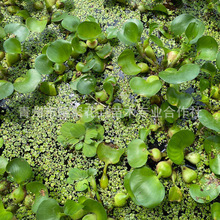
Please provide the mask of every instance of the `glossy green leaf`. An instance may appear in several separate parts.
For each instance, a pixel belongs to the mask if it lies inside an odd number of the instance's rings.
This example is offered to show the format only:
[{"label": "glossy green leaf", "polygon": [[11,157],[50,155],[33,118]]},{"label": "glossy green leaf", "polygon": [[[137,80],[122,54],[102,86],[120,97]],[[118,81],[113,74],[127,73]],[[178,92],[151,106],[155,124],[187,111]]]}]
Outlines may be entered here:
[{"label": "glossy green leaf", "polygon": [[31,69],[29,70],[28,70],[25,76],[17,78],[15,82],[14,83],[14,89],[19,92],[22,93],[26,93],[33,92],[36,88],[41,80],[41,76],[35,69]]},{"label": "glossy green leaf", "polygon": [[72,40],[71,44],[72,44],[74,51],[75,52],[81,54],[85,53],[87,49],[87,48],[86,44],[82,41],[80,41],[78,37],[74,37]]},{"label": "glossy green leaf", "polygon": [[166,82],[172,84],[178,84],[192,80],[197,77],[200,71],[200,69],[199,65],[195,64],[186,64],[182,66],[181,66],[179,70],[177,71],[176,69],[172,68],[167,68],[166,70],[159,73],[159,77]]},{"label": "glossy green leaf", "polygon": [[167,147],[167,152],[168,156],[174,163],[179,165],[183,162],[184,158],[184,149],[192,144],[193,144],[195,137],[193,132],[189,130],[181,130],[173,135],[170,140]]},{"label": "glossy green leaf", "polygon": [[53,66],[52,68],[53,63],[49,60],[45,54],[42,54],[38,56],[35,60],[35,69],[41,74],[51,74],[53,71]]},{"label": "glossy green leaf", "polygon": [[100,143],[97,148],[97,154],[100,160],[104,161],[107,164],[115,164],[119,162],[120,158],[124,152],[124,150],[122,149],[116,149],[109,146],[104,143]]},{"label": "glossy green leaf", "polygon": [[99,25],[95,22],[87,21],[85,21],[83,22],[78,25],[77,32],[79,38],[83,40],[86,40],[93,39],[97,38],[100,33],[101,35],[101,29]]},{"label": "glossy green leaf", "polygon": [[36,214],[36,220],[60,220],[62,210],[57,201],[53,199],[48,199],[46,200],[45,200],[40,204]]},{"label": "glossy green leaf", "polygon": [[105,65],[104,60],[100,59],[97,55],[94,55],[94,60],[95,62],[92,68],[93,71],[100,73],[104,71],[105,67]]},{"label": "glossy green leaf", "polygon": [[140,139],[135,139],[131,141],[128,146],[127,153],[128,162],[131,167],[136,168],[140,167],[146,164],[146,161],[147,163],[149,153],[147,149],[147,145]]},{"label": "glossy green leaf", "polygon": [[220,175],[220,136],[210,136],[204,140],[204,146],[205,150],[209,157],[209,164],[211,171],[217,175]]},{"label": "glossy green leaf", "polygon": [[143,78],[139,77],[135,77],[130,80],[130,86],[133,92],[139,95],[146,97],[151,97],[157,93],[161,88],[162,86],[162,82],[158,79],[152,80],[154,81],[144,80]]},{"label": "glossy green leaf", "polygon": [[96,52],[96,53],[101,59],[105,59],[110,56],[112,52],[112,48],[110,44],[108,43],[109,44],[105,44],[101,49]]},{"label": "glossy green leaf", "polygon": [[76,16],[68,15],[67,17],[66,15],[64,19],[63,19],[61,23],[62,27],[71,32],[75,32],[76,31],[78,26],[80,23],[79,17],[78,19]]},{"label": "glossy green leaf", "polygon": [[176,106],[179,108],[185,109],[190,107],[192,105],[193,101],[193,99],[191,95],[187,93],[183,92],[180,92],[175,89],[176,88],[170,87],[169,87],[166,94],[167,100],[171,105]]},{"label": "glossy green leaf", "polygon": [[125,187],[133,201],[134,201],[136,205],[140,205],[149,208],[153,208],[157,206],[163,201],[165,194],[165,188],[156,176],[154,172],[149,168],[147,167],[142,167],[144,168],[139,168],[134,170],[131,174],[129,178],[129,175],[126,180],[129,184],[125,184]]},{"label": "glossy green leaf", "polygon": [[24,182],[32,177],[32,170],[30,166],[27,161],[22,158],[14,158],[16,159],[12,159],[7,165],[6,170],[13,178],[15,182],[19,184]]},{"label": "glossy green leaf", "polygon": [[112,39],[117,37],[118,29],[117,27],[111,26],[109,27],[108,27],[106,31],[107,37],[107,39]]},{"label": "glossy green leaf", "polygon": [[200,91],[202,92],[211,86],[210,85],[210,84],[208,79],[201,78],[199,84],[200,82],[199,87],[200,85]]},{"label": "glossy green leaf", "polygon": [[89,94],[94,91],[95,91],[96,84],[96,80],[94,76],[90,75],[86,75],[82,77],[77,84],[77,91],[82,94]]},{"label": "glossy green leaf", "polygon": [[216,75],[217,71],[216,67],[211,63],[209,62],[207,62],[202,65],[201,70],[207,73],[208,73],[213,77]]},{"label": "glossy green leaf", "polygon": [[85,129],[84,125],[82,124],[73,124],[70,129],[71,135],[75,138],[79,138],[85,135],[86,130]]},{"label": "glossy green leaf", "polygon": [[204,36],[200,38],[197,43],[197,55],[196,59],[211,60],[211,61],[215,60],[217,55],[218,49],[218,45],[215,39],[210,36]]},{"label": "glossy green leaf", "polygon": [[69,177],[67,179],[67,183],[71,184],[75,181],[86,179],[89,175],[88,176],[88,172],[87,170],[83,170],[76,168],[71,168],[69,171]]},{"label": "glossy green leaf", "polygon": [[16,15],[21,17],[26,20],[29,16],[30,18],[30,15],[28,11],[26,10],[19,10],[16,14]]},{"label": "glossy green leaf", "polygon": [[18,23],[9,23],[11,24],[7,24],[4,28],[6,34],[13,34],[17,37],[15,38],[21,42],[25,41],[25,40],[28,36],[29,35],[29,31],[26,26],[22,25]]},{"label": "glossy green leaf", "polygon": [[26,19],[26,24],[28,28],[30,31],[39,33],[43,31],[46,27],[47,23],[47,20],[41,20],[43,21],[38,20],[35,18],[30,17]]},{"label": "glossy green leaf", "polygon": [[42,82],[39,89],[41,93],[42,93],[46,95],[52,96],[56,96],[57,94],[56,88],[54,83],[52,82]]},{"label": "glossy green leaf", "polygon": [[51,21],[54,22],[58,22],[63,20],[64,18],[69,16],[68,13],[63,13],[59,11],[58,11],[54,13],[53,14],[51,18]]},{"label": "glossy green leaf", "polygon": [[208,112],[209,111],[202,109],[204,110],[200,110],[198,113],[198,116],[199,120],[204,126],[208,128],[217,131],[215,132],[220,132],[220,123],[216,120],[215,119],[212,115],[212,114]]},{"label": "glossy green leaf", "polygon": [[3,202],[0,200],[0,218],[3,220],[12,220],[13,216],[14,216],[12,212],[8,211],[4,208]]},{"label": "glossy green leaf", "polygon": [[113,95],[114,89],[112,83],[108,82],[106,82],[103,84],[103,88],[109,96],[108,101],[107,99],[106,104],[110,104],[111,103],[113,99]]},{"label": "glossy green leaf", "polygon": [[220,190],[220,186],[216,177],[211,174],[210,175],[206,175],[202,177],[198,184],[194,184],[190,185],[189,192],[191,196],[196,202],[201,203],[208,203],[218,197]]},{"label": "glossy green leaf", "polygon": [[82,204],[76,202],[71,200],[67,200],[65,203],[64,208],[64,213],[69,216],[71,217],[80,210],[84,207]]},{"label": "glossy green leaf", "polygon": [[[180,115],[178,111],[178,108],[169,104],[166,100],[165,102],[162,103],[161,108],[160,106],[161,111],[159,111],[159,115],[162,116],[162,120],[164,121],[165,120],[170,123],[174,123],[179,117]],[[155,110],[154,112],[156,112]]]},{"label": "glossy green leaf", "polygon": [[0,25],[0,39],[5,37],[6,35],[4,28],[3,29]]},{"label": "glossy green leaf", "polygon": [[216,202],[212,204],[211,207],[211,214],[213,219],[215,220],[219,220],[220,218],[220,203],[218,202]]},{"label": "glossy green leaf", "polygon": [[27,192],[28,191],[32,193],[36,196],[48,196],[48,192],[47,187],[43,184],[39,182],[33,181],[35,182],[31,182],[26,185]]},{"label": "glossy green leaf", "polygon": [[93,111],[92,107],[88,104],[82,104],[78,106],[77,109],[77,114],[82,118],[80,119],[83,123],[92,121],[94,118]]},{"label": "glossy green leaf", "polygon": [[62,63],[69,59],[70,55],[72,51],[72,47],[70,43],[64,40],[56,40],[56,41],[50,44],[47,49],[46,52],[47,57],[53,62],[58,63]]},{"label": "glossy green leaf", "polygon": [[158,4],[154,6],[152,10],[155,11],[162,12],[168,15],[168,12],[166,7],[162,4]]},{"label": "glossy green leaf", "polygon": [[136,64],[133,51],[129,49],[127,49],[123,51],[120,55],[118,59],[118,63],[124,73],[128,75],[136,75],[141,72],[141,68]]},{"label": "glossy green leaf", "polygon": [[20,41],[15,38],[11,38],[7,39],[5,42],[4,40],[3,46],[6,53],[12,53],[16,54],[19,53],[17,54],[21,53],[21,45]]},{"label": "glossy green leaf", "polygon": [[220,70],[220,52],[218,52],[216,60],[216,65],[219,70]]},{"label": "glossy green leaf", "polygon": [[152,35],[150,35],[150,39],[156,44],[160,47],[163,48],[163,46],[164,46],[162,41],[156,36]]},{"label": "glossy green leaf", "polygon": [[8,163],[8,160],[5,158],[1,156],[0,157],[0,176],[4,174],[6,170],[6,167]]},{"label": "glossy green leaf", "polygon": [[9,82],[4,80],[0,80],[0,100],[5,98],[9,96],[13,93],[14,89],[13,84]]},{"label": "glossy green leaf", "polygon": [[182,198],[182,193],[180,189],[180,188],[175,185],[176,186],[173,186],[170,188],[169,193],[168,200],[172,202],[177,202],[175,201],[180,202],[181,202]]}]

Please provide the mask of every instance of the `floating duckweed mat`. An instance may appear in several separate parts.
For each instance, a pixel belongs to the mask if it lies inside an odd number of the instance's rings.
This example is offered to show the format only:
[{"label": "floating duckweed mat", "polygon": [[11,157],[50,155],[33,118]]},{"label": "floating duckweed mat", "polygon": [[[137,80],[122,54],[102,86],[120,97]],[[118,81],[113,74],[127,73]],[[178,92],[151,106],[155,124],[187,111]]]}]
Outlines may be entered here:
[{"label": "floating duckweed mat", "polygon": [[[219,2],[199,1],[185,1],[181,4],[177,1],[76,1],[47,1],[0,1],[0,96],[0,179],[0,219],[108,219],[212,219],[219,219],[220,166],[219,113],[220,109],[219,44]],[[189,41],[195,39],[200,29],[205,28],[200,37],[209,36],[210,43],[204,42],[193,44],[186,54],[174,64],[172,58],[168,67],[165,59],[173,48],[181,48],[181,38],[171,35],[171,22],[184,13],[192,26],[187,35]],[[147,51],[141,54],[136,42],[140,38],[142,43],[151,35],[155,36],[144,46]],[[12,23],[20,24],[21,32],[9,31],[5,34],[7,25]],[[24,31],[29,32],[25,40],[17,40],[18,36],[24,37]],[[99,36],[99,24],[104,35]],[[211,51],[203,46],[207,43]],[[166,67],[177,68],[168,71]],[[176,27],[182,23],[187,22],[183,19]],[[121,36],[116,37],[120,29]],[[98,47],[94,39],[98,38]],[[13,167],[19,171],[13,173]],[[143,23],[143,31],[140,30]],[[76,31],[79,37],[75,36]]]}]

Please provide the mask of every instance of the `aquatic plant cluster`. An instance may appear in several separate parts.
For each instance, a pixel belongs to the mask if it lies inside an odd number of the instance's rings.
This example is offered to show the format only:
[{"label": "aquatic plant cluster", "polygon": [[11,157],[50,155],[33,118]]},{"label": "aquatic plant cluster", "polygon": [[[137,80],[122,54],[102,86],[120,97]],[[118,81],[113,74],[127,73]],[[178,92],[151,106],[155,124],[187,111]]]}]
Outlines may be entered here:
[{"label": "aquatic plant cluster", "polygon": [[[114,2],[96,1],[97,9],[90,1],[75,3],[69,0],[22,1],[18,0],[4,0],[0,5],[0,165],[0,219],[10,220],[17,219],[57,220],[62,219],[188,219],[220,219],[220,178],[220,84],[219,19],[220,4],[216,1],[201,1],[189,5],[188,1],[128,1],[121,0]],[[212,24],[211,28],[207,26],[207,20]],[[202,7],[202,16],[197,14]],[[188,114],[189,109],[197,111]],[[119,17],[115,18],[116,11]],[[58,108],[61,115],[57,113]]]}]

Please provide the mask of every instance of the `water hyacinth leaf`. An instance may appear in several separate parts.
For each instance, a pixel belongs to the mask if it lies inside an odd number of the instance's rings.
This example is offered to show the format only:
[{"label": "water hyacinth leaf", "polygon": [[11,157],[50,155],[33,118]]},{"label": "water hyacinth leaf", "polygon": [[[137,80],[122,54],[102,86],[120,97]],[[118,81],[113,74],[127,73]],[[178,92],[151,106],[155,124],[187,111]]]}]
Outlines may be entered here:
[{"label": "water hyacinth leaf", "polygon": [[176,88],[170,87],[169,87],[166,94],[167,100],[171,105],[176,106],[179,108],[188,108],[192,105],[193,101],[193,99],[191,95],[187,93],[183,92],[180,92],[175,89]]},{"label": "water hyacinth leaf", "polygon": [[82,124],[73,124],[70,129],[71,134],[75,139],[76,137],[76,139],[81,137],[85,135],[86,131],[85,126]]},{"label": "water hyacinth leaf", "polygon": [[14,89],[19,92],[22,93],[26,93],[33,92],[35,90],[39,83],[41,79],[41,75],[34,69],[29,69],[24,77],[20,77],[15,80],[14,85]]},{"label": "water hyacinth leaf", "polygon": [[47,49],[46,52],[47,57],[53,62],[58,63],[62,63],[69,59],[70,55],[72,51],[72,47],[70,43],[64,40],[56,40],[56,41],[50,44]]},{"label": "water hyacinth leaf", "polygon": [[113,86],[110,82],[106,82],[103,84],[103,88],[109,96],[108,101],[107,99],[106,104],[108,104],[112,102],[113,98],[113,94],[114,90]]},{"label": "water hyacinth leaf", "polygon": [[96,53],[101,59],[105,59],[110,56],[112,52],[112,48],[110,44],[109,43],[105,45],[101,48],[101,49],[96,52]]},{"label": "water hyacinth leaf", "polygon": [[85,53],[87,49],[87,48],[86,44],[82,41],[80,41],[78,37],[74,37],[71,42],[72,46],[74,50],[74,52],[81,54]]},{"label": "water hyacinth leaf", "polygon": [[73,218],[73,215],[79,211],[84,207],[83,205],[72,200],[67,200],[64,205],[64,213],[69,216]]},{"label": "water hyacinth leaf", "polygon": [[163,46],[164,46],[162,41],[156,36],[152,35],[150,35],[150,39],[156,44],[160,47],[163,48]]},{"label": "water hyacinth leaf", "polygon": [[104,60],[100,59],[96,54],[94,57],[95,62],[92,68],[93,71],[100,73],[104,71],[105,67],[105,65]]},{"label": "water hyacinth leaf", "polygon": [[216,67],[211,63],[210,62],[206,62],[202,65],[201,70],[203,71],[207,73],[208,73],[213,77],[216,75],[217,71]]},{"label": "water hyacinth leaf", "polygon": [[68,13],[63,13],[58,11],[54,13],[53,14],[51,18],[51,21],[54,22],[58,22],[63,20],[64,18],[69,16]]},{"label": "water hyacinth leaf", "polygon": [[99,220],[107,220],[107,214],[104,208],[101,204],[101,203],[98,202],[94,200],[90,199],[86,199],[82,204],[84,207],[83,209],[89,213],[94,213],[96,215],[96,219]]},{"label": "water hyacinth leaf", "polygon": [[43,75],[44,74],[51,74],[53,71],[53,66],[52,68],[53,63],[49,60],[45,54],[42,54],[38,56],[35,60],[35,68],[39,73]]},{"label": "water hyacinth leaf", "polygon": [[0,139],[0,147],[1,149],[4,143],[4,140],[1,136]]},{"label": "water hyacinth leaf", "polygon": [[107,145],[104,143],[100,143],[97,148],[97,154],[100,160],[105,162],[107,164],[115,164],[119,162],[120,158],[124,152],[124,150],[122,149],[118,149],[112,148],[112,147]]},{"label": "water hyacinth leaf", "polygon": [[138,205],[140,205],[149,208],[153,208],[157,206],[163,201],[165,194],[165,188],[156,176],[154,172],[149,168],[147,167],[142,167],[144,168],[139,168],[134,170],[131,174],[129,179],[129,183],[130,191],[131,191],[133,195],[131,197],[134,202],[138,202],[137,206]]},{"label": "water hyacinth leaf", "polygon": [[129,84],[133,92],[137,94],[148,98],[153,96],[154,95],[160,90],[162,86],[162,82],[158,79],[159,80],[150,81],[152,82],[147,81],[140,77],[135,77],[131,79]]},{"label": "water hyacinth leaf", "polygon": [[79,192],[83,191],[87,189],[89,184],[87,179],[83,179],[85,180],[78,181],[75,186],[75,190]]},{"label": "water hyacinth leaf", "polygon": [[107,39],[112,39],[117,37],[118,30],[117,27],[111,26],[109,27],[108,27],[106,31],[107,37]]},{"label": "water hyacinth leaf", "polygon": [[218,52],[216,60],[216,65],[219,70],[220,70],[220,52]]},{"label": "water hyacinth leaf", "polygon": [[196,59],[199,59],[208,60],[212,61],[216,59],[216,57],[218,50],[218,45],[215,39],[210,36],[204,36],[200,38],[197,43],[197,55]]},{"label": "water hyacinth leaf", "polygon": [[130,142],[132,143],[129,143],[127,153],[128,162],[131,167],[136,168],[140,167],[146,164],[148,157],[149,153],[147,149],[147,145],[140,139],[135,139]]},{"label": "water hyacinth leaf", "polygon": [[29,16],[30,18],[30,15],[28,11],[26,10],[19,10],[16,14],[16,15],[21,17],[26,20]]},{"label": "water hyacinth leaf", "polygon": [[211,175],[206,175],[202,177],[198,184],[191,184],[189,189],[189,193],[194,200],[199,203],[208,203],[218,197],[220,190],[219,180],[214,176],[210,174]]},{"label": "water hyacinth leaf", "polygon": [[5,98],[9,96],[13,93],[14,89],[13,84],[5,80],[0,80],[0,100]]},{"label": "water hyacinth leaf", "polygon": [[1,156],[0,157],[0,176],[4,174],[6,170],[6,167],[8,163],[8,160],[5,158]]},{"label": "water hyacinth leaf", "polygon": [[52,82],[42,82],[39,89],[41,93],[42,93],[46,95],[52,96],[56,96],[57,94],[56,88],[54,83]]},{"label": "water hyacinth leaf", "polygon": [[6,35],[4,28],[3,29],[0,25],[0,38],[4,38]]},{"label": "water hyacinth leaf", "polygon": [[174,163],[179,165],[183,162],[184,158],[184,149],[192,144],[193,144],[195,137],[194,133],[192,131],[188,130],[181,130],[173,135],[170,140],[168,144],[167,151],[169,159],[173,161]]},{"label": "water hyacinth leaf", "polygon": [[101,35],[101,29],[99,25],[95,22],[87,21],[85,21],[83,22],[78,25],[77,32],[78,36],[80,39],[85,40],[95,39],[97,38],[100,33]]},{"label": "water hyacinth leaf", "polygon": [[172,84],[179,84],[185,82],[190,81],[197,77],[200,71],[200,69],[199,65],[195,64],[186,64],[182,66],[181,66],[179,70],[177,71],[176,69],[172,68],[167,68],[166,70],[159,73],[159,77],[166,82]]},{"label": "water hyacinth leaf", "polygon": [[69,16],[65,16],[61,23],[62,27],[71,32],[75,32],[77,29],[77,28],[80,23],[79,17],[78,19],[76,16],[68,15]]},{"label": "water hyacinth leaf", "polygon": [[42,21],[35,19],[37,18],[32,18],[30,17],[26,19],[26,24],[28,28],[30,31],[39,33],[43,31],[45,28],[47,24],[47,20],[42,20]]},{"label": "water hyacinth leaf", "polygon": [[182,198],[182,193],[179,187],[175,186],[172,186],[170,189],[169,193],[168,200],[172,202],[181,202]]},{"label": "water hyacinth leaf", "polygon": [[7,165],[6,170],[13,178],[15,182],[19,184],[24,182],[32,177],[32,170],[30,166],[27,161],[22,158],[14,158],[16,159],[12,159]]},{"label": "water hyacinth leaf", "polygon": [[127,49],[123,51],[120,55],[118,59],[118,63],[124,73],[128,75],[136,75],[141,72],[141,68],[136,64],[134,54],[132,50],[128,49]]},{"label": "water hyacinth leaf", "polygon": [[202,92],[211,86],[210,85],[210,84],[208,79],[202,78],[200,80],[200,85],[199,83],[200,89],[201,93]]},{"label": "water hyacinth leaf", "polygon": [[220,219],[220,203],[218,202],[216,202],[212,204],[211,207],[211,214],[213,219],[216,220]]},{"label": "water hyacinth leaf", "polygon": [[179,115],[178,108],[176,107],[171,105],[166,101],[164,102],[163,102],[160,108],[161,110],[160,114],[162,117],[162,119],[170,123],[173,123],[178,119],[180,114]]},{"label": "water hyacinth leaf", "polygon": [[82,67],[82,72],[87,72],[93,68],[96,62],[96,61],[93,57],[91,60],[87,61],[83,68]]},{"label": "water hyacinth leaf", "polygon": [[157,4],[157,5],[153,7],[152,11],[155,11],[162,12],[168,15],[168,12],[166,7],[162,4]]},{"label": "water hyacinth leaf", "polygon": [[93,110],[89,104],[82,104],[78,106],[77,109],[77,114],[82,118],[80,119],[83,123],[85,122],[89,122],[93,120],[94,119]]},{"label": "water hyacinth leaf", "polygon": [[94,76],[92,76],[86,75],[82,77],[77,84],[77,91],[82,94],[87,94],[87,95],[94,91],[95,91],[96,84],[96,80]]},{"label": "water hyacinth leaf", "polygon": [[209,164],[210,168],[214,174],[215,173],[216,175],[220,175],[220,136],[209,136],[209,137],[205,139],[204,143],[204,147],[206,152],[209,156]]},{"label": "water hyacinth leaf", "polygon": [[217,131],[215,132],[220,132],[220,123],[216,120],[215,119],[212,114],[208,112],[209,111],[202,109],[204,110],[200,110],[198,114],[199,121],[206,127],[210,129]]},{"label": "water hyacinth leaf", "polygon": [[86,179],[88,176],[88,171],[79,169],[77,168],[71,168],[69,171],[69,177],[67,179],[67,183],[71,184],[75,181]]},{"label": "water hyacinth leaf", "polygon": [[17,54],[21,53],[21,45],[20,41],[14,38],[11,38],[7,39],[5,42],[4,40],[3,46],[6,53],[12,53]]},{"label": "water hyacinth leaf", "polygon": [[191,22],[188,26],[185,32],[186,35],[189,41],[190,41],[196,37],[198,35],[199,31],[199,25],[195,22]]},{"label": "water hyacinth leaf", "polygon": [[150,23],[149,26],[149,35],[151,35],[154,30],[158,27],[160,26],[156,23],[154,22],[152,23]]},{"label": "water hyacinth leaf", "polygon": [[13,34],[17,37],[15,38],[21,42],[25,41],[25,40],[28,36],[29,35],[29,31],[26,26],[22,25],[18,23],[9,23],[11,24],[7,24],[4,28],[6,34]]},{"label": "water hyacinth leaf", "polygon": [[1,219],[8,220],[12,220],[14,215],[9,211],[7,211],[4,207],[2,200],[0,200],[0,215]]},{"label": "water hyacinth leaf", "polygon": [[39,220],[60,220],[61,215],[62,211],[62,209],[59,205],[57,201],[53,199],[46,199],[48,200],[44,200],[39,206],[36,215],[36,219]]},{"label": "water hyacinth leaf", "polygon": [[47,187],[43,184],[39,182],[33,181],[35,182],[31,182],[26,185],[27,192],[28,191],[32,193],[36,196],[48,196],[48,192]]}]

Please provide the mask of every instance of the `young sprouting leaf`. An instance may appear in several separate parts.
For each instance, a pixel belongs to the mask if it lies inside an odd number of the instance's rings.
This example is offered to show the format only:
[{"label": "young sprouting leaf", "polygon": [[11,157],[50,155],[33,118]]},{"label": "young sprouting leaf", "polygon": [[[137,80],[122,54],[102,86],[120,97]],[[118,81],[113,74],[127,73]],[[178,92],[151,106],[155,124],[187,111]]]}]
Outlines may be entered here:
[{"label": "young sprouting leaf", "polygon": [[101,34],[102,31],[100,27],[96,22],[89,21],[85,21],[81,23],[80,23],[77,28],[77,33],[79,38],[83,40],[97,39],[95,38],[97,38],[99,34]]},{"label": "young sprouting leaf", "polygon": [[149,153],[147,149],[147,145],[140,139],[135,139],[130,142],[132,143],[129,143],[127,153],[128,162],[131,167],[136,168],[140,167],[146,164],[146,161],[147,163]]},{"label": "young sprouting leaf", "polygon": [[78,37],[74,37],[71,42],[72,46],[73,46],[74,52],[81,54],[85,53],[87,49],[87,45],[82,41],[80,41]]},{"label": "young sprouting leaf", "polygon": [[217,175],[220,175],[220,136],[210,136],[204,140],[204,146],[205,150],[209,157],[209,164],[211,171]]},{"label": "young sprouting leaf", "polygon": [[213,37],[209,36],[204,36],[200,38],[197,43],[197,55],[196,59],[210,60],[211,61],[215,60],[217,55],[218,49],[218,45],[216,41]]},{"label": "young sprouting leaf", "polygon": [[167,147],[167,152],[169,159],[173,161],[174,163],[179,165],[183,162],[184,158],[184,149],[192,144],[193,144],[195,137],[194,133],[192,131],[188,130],[181,130],[173,135],[170,140]]},{"label": "young sprouting leaf", "polygon": [[160,26],[156,23],[154,22],[152,23],[150,23],[149,26],[149,35],[151,35],[154,30],[158,27]]},{"label": "young sprouting leaf", "polygon": [[53,14],[51,18],[51,21],[54,22],[58,22],[64,19],[64,18],[69,16],[68,13],[63,13],[59,11],[58,11],[54,13]]},{"label": "young sprouting leaf", "polygon": [[33,92],[35,90],[39,83],[41,79],[41,75],[34,69],[29,69],[24,77],[20,77],[15,80],[14,85],[14,89],[19,92],[22,93],[26,93]]},{"label": "young sprouting leaf", "polygon": [[215,132],[220,132],[220,124],[213,116],[213,115],[206,110],[202,109],[204,110],[200,110],[198,113],[198,116],[199,120],[204,126],[208,128],[217,131]]},{"label": "young sprouting leaf", "polygon": [[195,64],[186,64],[182,66],[181,66],[179,70],[177,71],[176,69],[172,68],[167,68],[166,70],[159,73],[159,77],[166,82],[172,84],[178,84],[192,80],[197,77],[200,71],[200,69],[199,65]]},{"label": "young sprouting leaf", "polygon": [[61,215],[62,211],[62,208],[61,208],[56,200],[50,198],[46,200],[44,200],[39,206],[36,215],[36,220],[60,220]]},{"label": "young sprouting leaf", "polygon": [[94,213],[96,215],[96,219],[99,220],[107,220],[107,214],[104,208],[101,204],[101,203],[98,202],[94,200],[90,199],[86,199],[82,204],[84,207],[83,209],[89,213]]},{"label": "young sprouting leaf", "polygon": [[108,101],[107,99],[106,104],[110,104],[111,103],[113,99],[113,95],[114,89],[112,83],[108,82],[106,82],[103,84],[103,88],[109,96]]},{"label": "young sprouting leaf", "polygon": [[38,56],[35,60],[35,68],[39,73],[43,75],[50,74],[53,72],[53,66],[52,68],[53,63],[49,60],[45,54],[42,54]]},{"label": "young sprouting leaf", "polygon": [[6,220],[12,220],[13,216],[14,216],[12,212],[6,210],[4,207],[2,200],[0,200],[0,218]]},{"label": "young sprouting leaf", "polygon": [[198,184],[194,184],[190,185],[189,192],[189,193],[194,200],[199,203],[208,203],[218,197],[220,190],[219,180],[216,177],[211,174],[207,175],[204,175]]},{"label": "young sprouting leaf", "polygon": [[83,208],[84,206],[81,204],[71,200],[67,200],[64,205],[64,213],[69,216],[73,218],[74,218],[74,214],[75,214]]},{"label": "young sprouting leaf", "polygon": [[20,41],[15,38],[11,38],[7,39],[5,42],[4,40],[3,46],[6,53],[10,53],[19,54],[21,53],[21,45]]},{"label": "young sprouting leaf", "polygon": [[212,204],[211,207],[211,214],[213,219],[216,220],[220,219],[220,203],[218,202],[216,202]]},{"label": "young sprouting leaf", "polygon": [[21,42],[25,41],[25,40],[28,36],[29,35],[29,31],[26,26],[22,25],[18,23],[9,23],[11,24],[7,24],[4,28],[6,34],[13,34],[17,37],[15,38]]},{"label": "young sprouting leaf", "polygon": [[78,106],[77,109],[77,114],[82,118],[79,120],[83,123],[87,122],[91,122],[94,118],[93,111],[92,107],[88,104],[82,104]]},{"label": "young sprouting leaf", "polygon": [[101,49],[96,52],[96,53],[101,59],[105,59],[110,56],[112,52],[112,48],[110,44],[108,43],[109,44],[105,44]]},{"label": "young sprouting leaf", "polygon": [[172,186],[169,191],[169,193],[168,200],[172,202],[181,202],[182,198],[182,193],[180,189],[180,188],[175,185],[176,186]]},{"label": "young sprouting leaf", "polygon": [[163,43],[157,36],[151,35],[150,34],[150,39],[156,44],[160,47],[163,48],[164,47]]},{"label": "young sprouting leaf", "polygon": [[219,70],[220,70],[220,52],[218,52],[216,60],[216,65]]},{"label": "young sprouting leaf", "polygon": [[16,158],[12,160],[7,164],[6,171],[11,175],[15,182],[19,184],[24,182],[32,177],[32,170],[30,166],[26,160],[22,158]]},{"label": "young sprouting leaf", "polygon": [[163,201],[165,194],[165,189],[164,187],[155,174],[151,169],[147,167],[142,167],[144,168],[139,168],[132,171],[130,175],[125,179],[125,187],[129,195],[136,205],[140,205],[149,208],[153,208],[157,206]]},{"label": "young sprouting leaf", "polygon": [[127,49],[123,51],[120,55],[118,59],[118,63],[124,73],[128,75],[136,75],[141,72],[141,68],[137,65],[134,58],[135,58],[134,55],[133,51],[129,49]]},{"label": "young sprouting leaf", "polygon": [[202,92],[206,90],[206,89],[210,87],[210,84],[208,79],[202,78],[201,77],[199,86],[200,88],[201,93]]},{"label": "young sprouting leaf", "polygon": [[83,170],[76,168],[71,168],[69,171],[69,177],[67,179],[67,183],[71,184],[75,181],[86,179],[89,175],[88,176],[88,172],[87,170]]},{"label": "young sprouting leaf", "polygon": [[216,67],[211,63],[210,62],[206,62],[202,65],[201,70],[203,71],[207,73],[208,73],[213,77],[216,75],[217,71]]},{"label": "young sprouting leaf", "polygon": [[47,49],[46,52],[47,57],[53,62],[58,63],[62,63],[69,59],[70,55],[72,51],[72,47],[70,43],[64,40],[56,40],[56,41],[50,44]]},{"label": "young sprouting leaf", "polygon": [[8,164],[8,160],[5,158],[1,156],[0,157],[0,176],[1,176],[5,173],[7,164]]},{"label": "young sprouting leaf", "polygon": [[161,88],[162,87],[162,83],[157,76],[151,76],[147,78],[147,80],[144,79],[140,77],[135,77],[130,80],[130,86],[133,92],[139,95],[150,98],[151,97],[157,93]]},{"label": "young sprouting leaf", "polygon": [[139,131],[139,138],[143,141],[144,141],[148,138],[147,137],[151,131],[151,129],[150,128],[146,129],[148,128],[141,128]]},{"label": "young sprouting leaf", "polygon": [[45,28],[47,24],[47,20],[41,20],[43,21],[38,20],[35,18],[30,17],[26,19],[26,24],[28,28],[30,31],[39,33],[43,31]]},{"label": "young sprouting leaf", "polygon": [[56,96],[57,94],[56,88],[54,83],[53,82],[49,82],[43,81],[45,82],[42,82],[39,89],[41,93],[45,94],[46,95],[52,96]]},{"label": "young sprouting leaf", "polygon": [[104,143],[100,143],[97,148],[97,154],[100,160],[105,162],[107,164],[115,164],[119,162],[120,158],[124,152],[124,150],[122,149],[115,149],[109,146]]},{"label": "young sprouting leaf", "polygon": [[95,91],[96,84],[96,80],[94,76],[90,75],[86,75],[84,76],[78,81],[77,86],[77,91],[82,94],[87,94],[87,95],[94,91]]},{"label": "young sprouting leaf", "polygon": [[5,80],[0,80],[0,100],[5,98],[9,96],[13,93],[14,89],[14,88],[12,83]]},{"label": "young sprouting leaf", "polygon": [[77,28],[80,23],[79,17],[78,19],[76,16],[68,15],[69,16],[65,16],[61,23],[62,27],[71,32],[75,32],[77,29]]},{"label": "young sprouting leaf", "polygon": [[180,115],[178,111],[178,108],[169,104],[166,100],[165,102],[163,102],[160,108],[162,110],[158,113],[161,115],[162,119],[162,121],[166,121],[170,123],[174,123],[180,116],[178,115]]},{"label": "young sprouting leaf", "polygon": [[117,37],[118,30],[117,27],[111,26],[109,27],[108,27],[106,31],[107,37],[107,39],[112,39]]},{"label": "young sprouting leaf", "polygon": [[87,189],[88,189],[89,183],[87,179],[83,179],[83,180],[77,182],[75,186],[75,190],[79,192],[83,191]]},{"label": "young sprouting leaf", "polygon": [[192,105],[193,101],[193,99],[191,95],[187,93],[183,92],[180,92],[175,89],[176,88],[171,87],[170,86],[167,90],[166,94],[167,100],[171,105],[176,106],[179,108],[183,109],[184,108],[188,108]]}]

